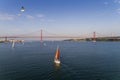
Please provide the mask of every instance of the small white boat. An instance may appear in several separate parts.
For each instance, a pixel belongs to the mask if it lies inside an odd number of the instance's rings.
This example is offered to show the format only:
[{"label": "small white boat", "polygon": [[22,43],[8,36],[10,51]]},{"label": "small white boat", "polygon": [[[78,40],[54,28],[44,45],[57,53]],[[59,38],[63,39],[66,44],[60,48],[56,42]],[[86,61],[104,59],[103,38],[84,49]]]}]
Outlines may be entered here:
[{"label": "small white boat", "polygon": [[13,40],[12,44],[12,48],[15,48],[15,42]]},{"label": "small white boat", "polygon": [[21,12],[24,12],[25,10],[23,6],[21,8]]},{"label": "small white boat", "polygon": [[58,46],[56,52],[55,56],[54,61],[56,64],[60,64],[60,50]]}]

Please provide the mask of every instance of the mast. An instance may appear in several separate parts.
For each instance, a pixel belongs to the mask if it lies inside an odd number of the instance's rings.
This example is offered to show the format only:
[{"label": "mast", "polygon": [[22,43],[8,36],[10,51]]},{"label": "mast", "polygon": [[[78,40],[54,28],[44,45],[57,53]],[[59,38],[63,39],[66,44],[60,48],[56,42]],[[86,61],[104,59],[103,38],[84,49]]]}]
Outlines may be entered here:
[{"label": "mast", "polygon": [[40,35],[40,40],[42,44],[42,30],[41,28]]}]

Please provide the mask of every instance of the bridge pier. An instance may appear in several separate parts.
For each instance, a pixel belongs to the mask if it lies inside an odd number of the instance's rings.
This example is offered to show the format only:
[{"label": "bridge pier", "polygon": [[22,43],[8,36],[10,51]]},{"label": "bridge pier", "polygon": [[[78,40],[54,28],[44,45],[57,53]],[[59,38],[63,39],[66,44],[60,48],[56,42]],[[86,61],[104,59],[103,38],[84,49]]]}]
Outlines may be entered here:
[{"label": "bridge pier", "polygon": [[93,42],[96,42],[96,32],[93,32]]}]

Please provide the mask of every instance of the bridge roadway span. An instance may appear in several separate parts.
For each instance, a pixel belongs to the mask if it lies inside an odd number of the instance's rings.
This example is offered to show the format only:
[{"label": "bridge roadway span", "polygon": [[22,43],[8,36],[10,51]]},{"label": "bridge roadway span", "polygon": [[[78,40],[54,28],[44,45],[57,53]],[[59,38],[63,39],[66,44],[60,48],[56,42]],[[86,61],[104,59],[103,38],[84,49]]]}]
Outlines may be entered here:
[{"label": "bridge roadway span", "polygon": [[[83,39],[83,37],[77,36],[42,36],[42,38],[76,38]],[[1,36],[0,38],[41,38],[41,36]]]},{"label": "bridge roadway span", "polygon": [[[0,38],[8,38],[6,39],[11,38],[61,38],[74,39],[74,38],[77,39],[81,39],[94,38],[92,37],[88,37],[74,36],[41,36],[43,37],[39,36],[0,36]],[[120,36],[110,37],[112,36],[108,36],[106,37],[96,37],[96,39],[99,38],[112,39],[120,39]]]}]

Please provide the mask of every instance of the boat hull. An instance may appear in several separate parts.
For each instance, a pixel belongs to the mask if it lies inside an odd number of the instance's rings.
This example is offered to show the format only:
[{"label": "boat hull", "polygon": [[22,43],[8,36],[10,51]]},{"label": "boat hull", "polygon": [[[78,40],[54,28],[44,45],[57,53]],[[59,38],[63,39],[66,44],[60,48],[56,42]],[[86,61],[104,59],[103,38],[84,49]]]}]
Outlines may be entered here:
[{"label": "boat hull", "polygon": [[60,64],[60,61],[58,60],[54,60],[54,61],[56,64]]}]

